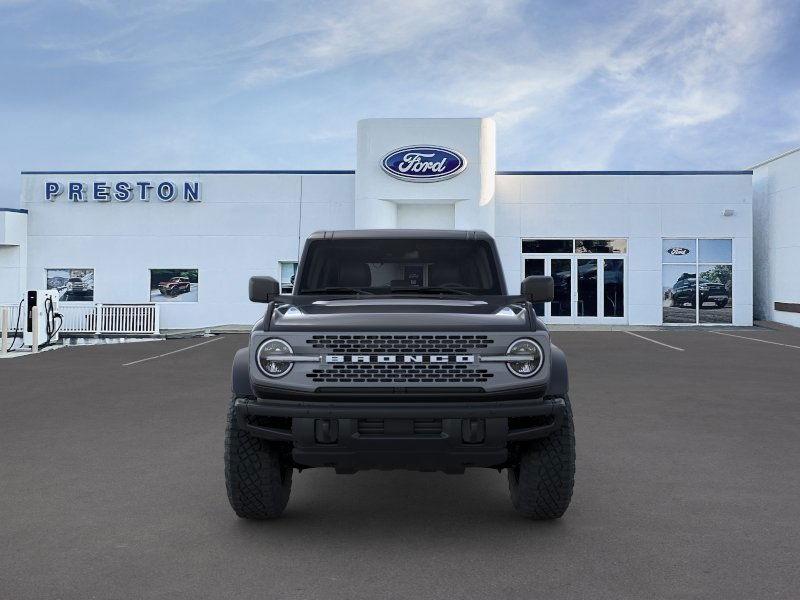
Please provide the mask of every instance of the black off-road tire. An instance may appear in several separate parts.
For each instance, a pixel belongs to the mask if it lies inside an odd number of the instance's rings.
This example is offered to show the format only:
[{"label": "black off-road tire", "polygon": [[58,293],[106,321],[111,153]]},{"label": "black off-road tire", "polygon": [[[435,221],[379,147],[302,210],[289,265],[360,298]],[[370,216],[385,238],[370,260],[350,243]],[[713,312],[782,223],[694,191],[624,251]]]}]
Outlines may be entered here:
[{"label": "black off-road tire", "polygon": [[575,443],[573,419],[569,398],[565,397],[566,411],[560,428],[547,437],[530,442],[522,451],[519,463],[508,470],[509,491],[514,508],[524,516],[537,520],[559,519],[566,511],[570,503],[573,490],[575,470]]},{"label": "black off-road tire", "polygon": [[230,403],[227,419],[225,446],[225,476],[228,499],[238,517],[252,519],[268,519],[280,517],[289,501],[293,468],[282,463],[280,453],[277,445],[251,435],[239,427],[236,417],[234,406],[236,397]]}]

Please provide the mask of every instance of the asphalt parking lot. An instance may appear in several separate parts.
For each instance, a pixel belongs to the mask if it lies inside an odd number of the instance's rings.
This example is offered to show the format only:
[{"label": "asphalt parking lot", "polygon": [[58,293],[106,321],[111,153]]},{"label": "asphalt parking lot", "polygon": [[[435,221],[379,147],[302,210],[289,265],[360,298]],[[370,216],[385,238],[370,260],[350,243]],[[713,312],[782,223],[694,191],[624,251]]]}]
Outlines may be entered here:
[{"label": "asphalt parking lot", "polygon": [[223,430],[229,394],[229,369],[234,350],[246,344],[245,335],[71,348],[0,362],[0,598],[520,598],[797,598],[800,571],[800,330],[736,330],[553,332],[569,359],[578,448],[576,487],[572,506],[562,520],[546,523],[526,521],[511,510],[504,473],[477,469],[460,476],[399,472],[369,472],[341,476],[327,470],[307,470],[295,477],[291,501],[282,520],[250,523],[236,518],[228,505],[223,480]]}]

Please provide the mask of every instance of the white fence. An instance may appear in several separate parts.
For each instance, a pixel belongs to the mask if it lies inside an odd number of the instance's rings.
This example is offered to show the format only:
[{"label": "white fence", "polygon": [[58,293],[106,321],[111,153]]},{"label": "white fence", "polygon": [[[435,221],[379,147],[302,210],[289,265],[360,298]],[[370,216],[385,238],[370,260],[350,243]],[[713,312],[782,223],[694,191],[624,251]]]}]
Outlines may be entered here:
[{"label": "white fence", "polygon": [[[0,304],[0,322],[2,319],[2,312],[11,309],[8,313],[8,323],[9,335],[14,332],[17,322],[19,304]],[[23,315],[19,322],[19,327],[21,331],[24,327],[25,323],[22,318],[25,316],[23,310]]]},{"label": "white fence", "polygon": [[[159,306],[155,304],[113,304],[91,303],[61,303],[58,312],[62,313],[63,321],[60,333],[111,334],[158,334],[160,330],[159,319]],[[6,307],[11,308],[9,322],[9,330],[13,332],[17,324],[17,319],[19,304],[0,304],[0,310]],[[19,322],[20,331],[25,327],[25,316],[24,311]]]}]

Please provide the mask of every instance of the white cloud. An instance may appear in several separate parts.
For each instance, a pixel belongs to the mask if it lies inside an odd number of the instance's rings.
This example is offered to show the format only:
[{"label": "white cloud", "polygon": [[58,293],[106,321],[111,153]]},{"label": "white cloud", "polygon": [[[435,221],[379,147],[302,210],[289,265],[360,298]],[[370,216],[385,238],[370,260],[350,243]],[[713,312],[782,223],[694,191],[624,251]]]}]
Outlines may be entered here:
[{"label": "white cloud", "polygon": [[[654,10],[644,4],[620,20],[594,24],[591,29],[575,31],[575,36],[561,44],[552,39],[540,44],[529,38],[511,39],[513,44],[473,58],[471,68],[452,78],[446,87],[449,101],[469,108],[481,114],[494,114],[502,134],[526,122],[533,129],[560,125],[571,158],[600,169],[605,165],[597,156],[610,158],[627,131],[644,127],[666,131],[703,126],[734,114],[750,94],[747,80],[779,42],[780,12],[773,4],[760,0],[745,0],[733,3],[722,0],[700,3],[672,0]],[[589,113],[592,117],[575,128],[569,120]],[[547,27],[534,22],[526,24],[535,35]]]},{"label": "white cloud", "polygon": [[[25,41],[35,48],[23,69],[42,74],[51,66],[58,82],[65,72],[75,74],[63,88],[45,91],[60,99],[46,113],[64,112],[58,122],[70,122],[73,110],[84,111],[89,123],[112,122],[120,137],[137,127],[149,132],[155,122],[172,132],[170,142],[153,144],[148,136],[134,138],[115,159],[154,164],[215,164],[257,166],[274,161],[325,166],[334,154],[342,161],[351,161],[355,120],[369,116],[495,116],[502,162],[533,167],[601,169],[647,155],[651,169],[662,166],[659,156],[702,163],[713,156],[705,134],[730,122],[732,116],[753,108],[754,76],[762,72],[776,47],[786,40],[795,5],[762,0],[679,0],[619,2],[612,11],[603,0],[583,4],[486,0],[415,0],[251,2],[239,11],[209,0],[157,1],[75,0],[61,16],[52,6],[34,4],[19,10],[19,21],[30,26]],[[799,120],[796,98],[781,107],[788,125],[761,137],[783,147],[796,142]],[[796,81],[777,82],[775,106],[786,96]],[[732,139],[718,134],[716,150]],[[109,97],[108,75],[118,95]],[[192,129],[193,140],[182,134]]]},{"label": "white cloud", "polygon": [[430,55],[434,49],[445,50],[448,38],[462,31],[472,23],[478,22],[484,27],[492,27],[507,22],[514,6],[519,3],[506,0],[470,0],[455,2],[431,2],[427,0],[380,0],[365,4],[335,2],[315,5],[315,10],[290,15],[291,29],[279,28],[280,36],[276,35],[270,28],[250,42],[250,46],[261,48],[251,66],[242,76],[242,84],[252,86],[324,72],[367,58],[392,56],[394,68],[416,67],[420,57]]},{"label": "white cloud", "polygon": [[634,43],[615,54],[608,69],[628,98],[610,110],[609,114],[630,117],[649,115],[664,127],[694,126],[727,116],[738,108],[742,97],[747,91],[744,87],[747,68],[769,51],[776,39],[769,34],[777,25],[778,16],[773,7],[760,0],[748,0],[732,3],[723,0],[704,4],[676,2],[667,5],[659,19],[645,23],[650,39],[643,43]]}]

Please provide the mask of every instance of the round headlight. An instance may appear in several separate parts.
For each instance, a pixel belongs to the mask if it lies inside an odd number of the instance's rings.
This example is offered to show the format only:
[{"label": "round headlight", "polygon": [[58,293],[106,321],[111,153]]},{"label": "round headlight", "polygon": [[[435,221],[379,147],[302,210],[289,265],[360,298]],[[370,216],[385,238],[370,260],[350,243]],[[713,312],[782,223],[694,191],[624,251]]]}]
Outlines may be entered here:
[{"label": "round headlight", "polygon": [[273,338],[263,342],[258,349],[256,358],[258,366],[263,373],[269,377],[280,377],[285,376],[291,369],[294,363],[285,361],[275,360],[270,357],[285,355],[292,355],[293,351],[290,345],[283,340]]},{"label": "round headlight", "polygon": [[507,355],[524,355],[525,358],[518,361],[510,360],[507,363],[508,369],[515,375],[519,377],[530,377],[534,375],[541,369],[544,358],[542,348],[538,343],[531,339],[520,339],[513,342],[508,348]]}]

